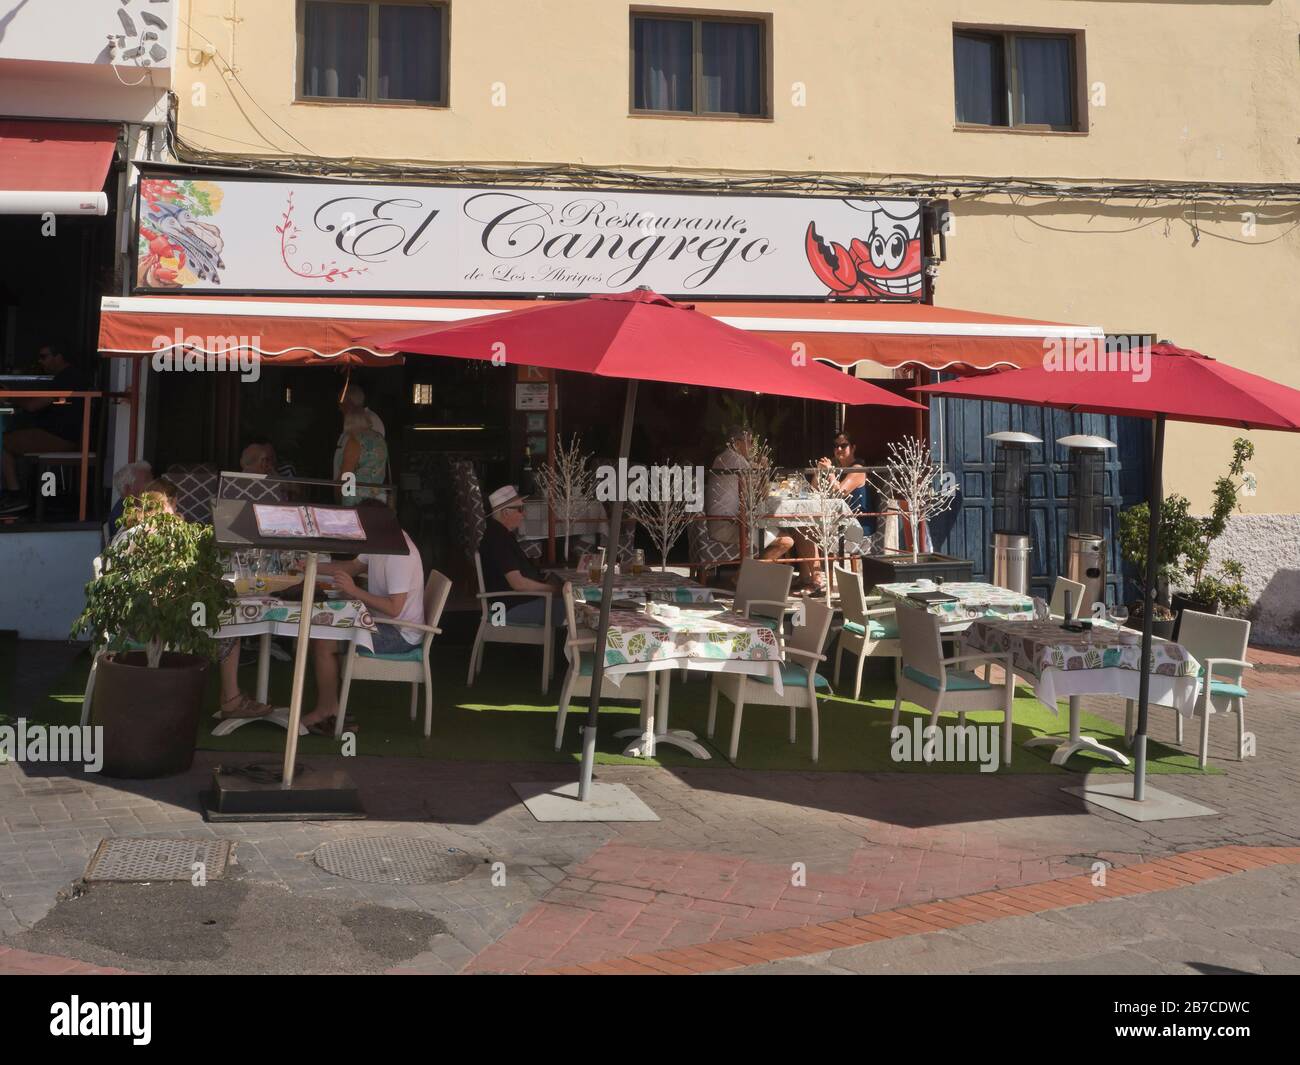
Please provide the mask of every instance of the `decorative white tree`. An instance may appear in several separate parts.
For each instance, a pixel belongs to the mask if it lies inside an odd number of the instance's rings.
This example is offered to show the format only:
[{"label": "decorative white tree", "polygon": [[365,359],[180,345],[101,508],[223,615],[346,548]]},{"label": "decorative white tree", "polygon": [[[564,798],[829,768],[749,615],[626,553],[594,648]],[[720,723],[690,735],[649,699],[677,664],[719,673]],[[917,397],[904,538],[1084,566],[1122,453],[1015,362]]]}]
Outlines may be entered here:
[{"label": "decorative white tree", "polygon": [[[636,523],[645,528],[659,552],[661,559],[661,571],[666,570],[668,553],[689,525],[692,517],[683,494],[667,493],[676,497],[656,500],[634,500],[627,503],[627,511]],[[665,460],[664,469],[669,468],[669,463]]]},{"label": "decorative white tree", "polygon": [[809,494],[799,500],[801,514],[796,525],[817,547],[823,569],[825,597],[829,604],[831,594],[830,558],[838,553],[841,538],[854,519],[842,493],[836,482],[835,469],[811,463]]},{"label": "decorative white tree", "polygon": [[754,523],[762,514],[771,491],[772,477],[772,458],[770,446],[763,437],[750,433],[747,465],[734,472],[738,482],[740,506],[739,517],[746,535],[750,553],[753,553],[756,528]]},{"label": "decorative white tree", "polygon": [[868,474],[868,478],[880,494],[885,505],[896,500],[904,502],[911,534],[912,561],[918,561],[921,524],[946,511],[954,503],[957,493],[956,479],[944,472],[931,459],[928,444],[910,435],[899,442],[890,442],[885,475]]},{"label": "decorative white tree", "polygon": [[592,466],[592,456],[582,450],[579,436],[575,433],[566,449],[557,435],[555,446],[554,462],[543,467],[534,474],[536,484],[546,497],[549,506],[557,519],[563,522],[564,534],[563,557],[567,560],[569,553],[569,542],[572,520],[583,516],[594,496],[595,475]]}]

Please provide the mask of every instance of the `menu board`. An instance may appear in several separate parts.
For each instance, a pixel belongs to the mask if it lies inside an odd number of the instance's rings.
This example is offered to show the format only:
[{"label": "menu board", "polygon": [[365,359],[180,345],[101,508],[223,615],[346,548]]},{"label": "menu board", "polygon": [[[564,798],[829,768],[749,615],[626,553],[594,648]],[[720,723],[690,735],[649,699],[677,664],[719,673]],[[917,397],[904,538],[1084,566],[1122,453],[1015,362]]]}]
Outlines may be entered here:
[{"label": "menu board", "polygon": [[366,537],[356,510],[352,508],[325,508],[321,507],[266,504],[254,504],[253,508],[259,534],[265,537],[342,539],[363,541]]}]

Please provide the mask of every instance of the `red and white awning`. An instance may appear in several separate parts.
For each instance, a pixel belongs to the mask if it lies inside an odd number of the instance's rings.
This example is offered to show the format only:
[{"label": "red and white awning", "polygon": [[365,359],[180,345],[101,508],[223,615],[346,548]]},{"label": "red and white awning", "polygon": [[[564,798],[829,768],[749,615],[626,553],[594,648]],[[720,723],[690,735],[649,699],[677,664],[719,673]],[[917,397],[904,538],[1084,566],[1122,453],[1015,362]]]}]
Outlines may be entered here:
[{"label": "red and white awning", "polygon": [[[400,358],[356,344],[363,337],[470,319],[527,305],[533,301],[477,299],[331,299],[320,297],[104,296],[98,346],[105,356],[138,355],[181,348],[216,354],[240,346],[283,364],[385,365]],[[1077,326],[917,304],[893,303],[836,303],[700,302],[696,309],[783,345],[803,344],[809,357],[849,366],[867,362],[890,368],[915,365],[933,369],[993,369],[1040,365],[1047,345],[1054,341],[1104,337],[1101,327]]]},{"label": "red and white awning", "polygon": [[106,215],[108,206],[104,187],[119,135],[119,126],[115,124],[11,119],[0,121],[0,214]]}]

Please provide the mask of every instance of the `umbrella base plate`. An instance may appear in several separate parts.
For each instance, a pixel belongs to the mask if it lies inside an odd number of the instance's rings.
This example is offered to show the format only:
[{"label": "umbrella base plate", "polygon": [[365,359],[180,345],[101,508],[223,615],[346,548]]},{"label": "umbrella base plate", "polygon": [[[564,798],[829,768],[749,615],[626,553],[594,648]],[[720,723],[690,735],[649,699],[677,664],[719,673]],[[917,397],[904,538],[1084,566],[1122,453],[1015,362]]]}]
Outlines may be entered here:
[{"label": "umbrella base plate", "polygon": [[1139,822],[1217,815],[1218,811],[1164,791],[1146,786],[1144,801],[1138,802],[1132,798],[1134,783],[1132,779],[1126,778],[1119,781],[1061,788],[1063,792],[1081,797],[1090,803],[1112,811]]},{"label": "umbrella base plate", "polygon": [[587,802],[578,799],[578,782],[530,782],[510,784],[530,813],[540,822],[611,822],[660,821],[659,817],[627,785],[592,782]]}]

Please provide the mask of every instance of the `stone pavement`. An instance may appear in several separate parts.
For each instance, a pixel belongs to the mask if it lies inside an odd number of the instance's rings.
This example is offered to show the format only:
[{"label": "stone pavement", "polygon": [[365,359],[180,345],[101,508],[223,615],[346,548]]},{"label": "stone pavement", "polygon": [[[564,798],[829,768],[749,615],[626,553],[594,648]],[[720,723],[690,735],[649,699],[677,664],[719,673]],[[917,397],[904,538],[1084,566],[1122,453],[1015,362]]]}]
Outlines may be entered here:
[{"label": "stone pavement", "polygon": [[[510,782],[564,777],[556,766],[368,758],[346,760],[372,818],[363,822],[206,825],[196,803],[217,756],[202,751],[191,773],[159,782],[114,781],[57,767],[0,766],[0,948],[0,970],[38,964],[29,955],[53,955],[99,969],[191,972],[186,956],[147,957],[147,946],[80,938],[61,910],[79,901],[71,889],[102,837],[130,835],[232,839],[237,843],[235,881],[252,892],[272,888],[304,901],[295,971],[379,971],[377,965],[404,972],[531,972],[603,964],[638,955],[744,940],[990,891],[1007,892],[1090,873],[1097,862],[1121,868],[1184,852],[1225,846],[1294,847],[1300,842],[1300,657],[1271,654],[1252,678],[1247,727],[1258,736],[1257,756],[1238,763],[1231,758],[1235,722],[1212,721],[1211,761],[1223,775],[1160,775],[1151,784],[1222,811],[1214,817],[1136,824],[1063,793],[1061,776],[804,773],[709,768],[601,767],[599,779],[629,784],[662,819],[636,824],[539,824],[516,800]],[[481,869],[457,883],[430,885],[374,885],[331,876],[309,858],[320,843],[355,835],[423,837],[484,859]],[[404,948],[374,952],[361,916],[381,909],[432,914],[446,929]],[[831,943],[810,948],[811,964],[852,969],[877,952],[912,949],[878,943],[861,946]],[[915,930],[940,969],[951,950],[952,966],[998,964],[952,941],[959,933]],[[329,957],[313,957],[309,912],[326,914]],[[239,954],[237,971],[280,972],[285,959]],[[1241,873],[1209,886],[1173,887],[1176,892],[1226,892],[1265,873]],[[1172,740],[1171,711],[1156,711],[1151,730],[1158,739]],[[1122,702],[1090,699],[1088,710],[1121,721]],[[831,946],[862,952],[848,964],[826,961]],[[1140,914],[1147,902],[1094,902],[1084,911],[1125,905]],[[1067,920],[1042,914],[1003,919],[997,924]],[[491,862],[504,862],[505,883],[493,883]],[[1030,964],[1035,955],[1007,953],[1007,964]]]}]

